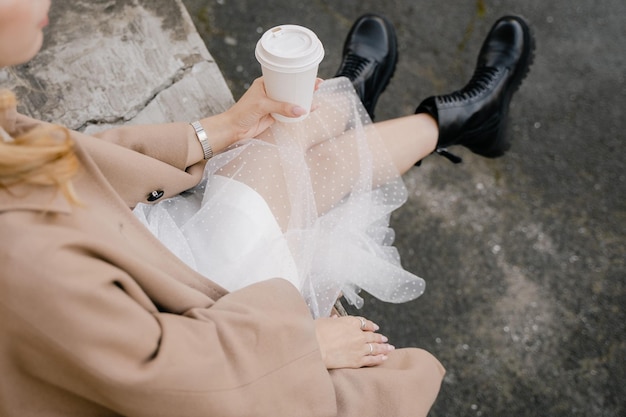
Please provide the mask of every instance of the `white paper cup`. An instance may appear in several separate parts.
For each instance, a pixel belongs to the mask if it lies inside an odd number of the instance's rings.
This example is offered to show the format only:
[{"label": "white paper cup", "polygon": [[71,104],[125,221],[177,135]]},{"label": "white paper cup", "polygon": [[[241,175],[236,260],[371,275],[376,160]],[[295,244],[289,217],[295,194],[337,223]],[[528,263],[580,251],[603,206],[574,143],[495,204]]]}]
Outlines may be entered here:
[{"label": "white paper cup", "polygon": [[319,65],[324,56],[324,48],[314,32],[304,27],[295,25],[280,25],[266,31],[256,45],[255,55],[261,66],[267,94],[272,99],[298,105],[307,110],[307,114],[296,118],[288,118],[278,114],[271,114],[276,120],[287,123],[299,121],[307,117],[311,107],[317,75]]}]

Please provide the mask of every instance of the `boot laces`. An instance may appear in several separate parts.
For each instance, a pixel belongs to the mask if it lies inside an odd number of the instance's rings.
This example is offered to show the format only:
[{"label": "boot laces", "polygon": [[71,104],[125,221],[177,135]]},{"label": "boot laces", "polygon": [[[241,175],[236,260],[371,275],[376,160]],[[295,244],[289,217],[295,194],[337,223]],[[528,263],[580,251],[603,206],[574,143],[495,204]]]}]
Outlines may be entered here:
[{"label": "boot laces", "polygon": [[348,78],[352,81],[356,80],[364,69],[372,60],[353,54],[349,53],[345,57],[343,61],[341,69],[337,76],[344,76]]},{"label": "boot laces", "polygon": [[478,67],[467,85],[461,89],[452,93],[441,97],[441,98],[445,103],[449,103],[467,100],[468,99],[473,98],[484,92],[490,85],[496,77],[499,71],[498,67]]}]

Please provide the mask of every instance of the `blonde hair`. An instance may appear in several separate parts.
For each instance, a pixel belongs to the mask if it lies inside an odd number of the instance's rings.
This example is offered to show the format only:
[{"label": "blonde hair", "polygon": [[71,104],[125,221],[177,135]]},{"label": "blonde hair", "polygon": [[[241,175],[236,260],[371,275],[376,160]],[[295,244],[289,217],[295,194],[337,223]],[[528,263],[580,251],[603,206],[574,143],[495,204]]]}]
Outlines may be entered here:
[{"label": "blonde hair", "polygon": [[80,204],[72,186],[71,180],[77,172],[80,165],[74,150],[74,143],[67,128],[56,126],[39,127],[13,137],[12,135],[16,109],[16,97],[10,90],[0,90],[0,187],[8,189],[12,186],[20,184],[27,184],[57,187],[72,204]]}]

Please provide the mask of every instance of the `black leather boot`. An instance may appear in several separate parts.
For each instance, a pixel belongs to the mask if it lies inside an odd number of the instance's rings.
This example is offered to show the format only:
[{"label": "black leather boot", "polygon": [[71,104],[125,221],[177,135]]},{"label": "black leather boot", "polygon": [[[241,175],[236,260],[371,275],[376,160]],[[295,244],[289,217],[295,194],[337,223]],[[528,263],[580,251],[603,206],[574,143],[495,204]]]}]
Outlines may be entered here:
[{"label": "black leather boot", "polygon": [[416,113],[427,113],[437,120],[439,127],[439,135],[436,152],[456,163],[461,162],[461,158],[448,152],[446,148],[453,145],[461,145],[482,156],[494,158],[502,155],[511,147],[504,134],[509,104],[514,93],[518,89],[528,72],[533,59],[534,43],[528,24],[519,16],[506,16],[499,19],[492,27],[483,44],[479,54],[475,71],[469,83],[462,89],[446,95],[429,97],[417,107]]},{"label": "black leather boot", "polygon": [[384,91],[393,75],[398,57],[396,35],[393,25],[384,17],[371,14],[365,14],[355,21],[345,41],[343,51],[343,59],[335,77],[345,76],[350,79],[365,108],[372,119],[374,119],[374,109],[380,94]]}]

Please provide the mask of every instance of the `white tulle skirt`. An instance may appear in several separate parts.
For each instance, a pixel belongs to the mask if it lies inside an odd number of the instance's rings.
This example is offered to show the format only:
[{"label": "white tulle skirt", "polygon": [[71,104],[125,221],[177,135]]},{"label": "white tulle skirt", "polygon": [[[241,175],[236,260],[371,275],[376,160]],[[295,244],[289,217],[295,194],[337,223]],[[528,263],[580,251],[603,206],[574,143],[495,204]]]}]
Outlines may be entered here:
[{"label": "white tulle skirt", "polygon": [[361,307],[364,300],[358,295],[361,289],[386,302],[400,303],[415,299],[423,293],[425,284],[422,279],[402,268],[397,250],[393,247],[394,233],[389,224],[390,214],[407,200],[406,189],[380,138],[348,80],[341,78],[324,82],[316,94],[314,104],[317,108],[306,120],[292,124],[276,123],[259,138],[242,141],[214,157],[207,163],[203,180],[196,188],[154,205],[139,204],[133,212],[172,252],[193,268],[230,291],[267,279],[278,277],[288,280],[300,290],[314,317],[328,316],[338,297],[342,295],[353,305]]}]

